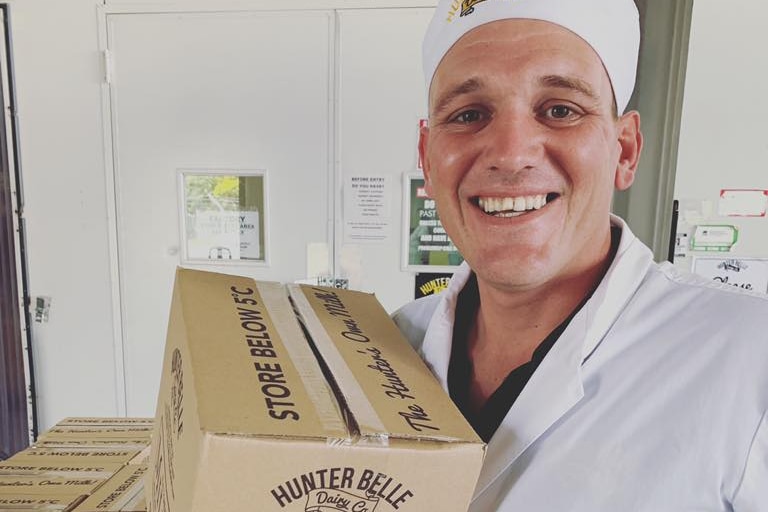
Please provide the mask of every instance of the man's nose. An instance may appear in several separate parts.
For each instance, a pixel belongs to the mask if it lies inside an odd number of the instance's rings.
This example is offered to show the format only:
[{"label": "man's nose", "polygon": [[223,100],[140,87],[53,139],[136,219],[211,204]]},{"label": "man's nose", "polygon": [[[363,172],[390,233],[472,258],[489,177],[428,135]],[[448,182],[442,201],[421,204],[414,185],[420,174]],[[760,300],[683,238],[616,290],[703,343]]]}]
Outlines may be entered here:
[{"label": "man's nose", "polygon": [[545,134],[543,128],[533,115],[529,115],[518,113],[509,113],[496,116],[486,128],[486,134],[482,156],[482,167],[487,170],[498,171],[517,171],[534,167],[540,164],[544,153]]}]

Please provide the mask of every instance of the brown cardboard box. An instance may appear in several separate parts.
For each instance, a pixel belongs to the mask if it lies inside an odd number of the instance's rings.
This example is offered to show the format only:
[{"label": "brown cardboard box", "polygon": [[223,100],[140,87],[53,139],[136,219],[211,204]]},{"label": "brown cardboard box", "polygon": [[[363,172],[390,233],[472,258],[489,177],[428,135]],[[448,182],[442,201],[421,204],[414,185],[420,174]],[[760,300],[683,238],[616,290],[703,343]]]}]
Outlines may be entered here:
[{"label": "brown cardboard box", "polygon": [[151,419],[143,418],[78,418],[70,417],[64,419],[45,432],[39,435],[35,443],[35,448],[94,448],[103,450],[114,449],[125,450],[129,449],[142,450],[149,446],[151,435],[153,428]]},{"label": "brown cardboard box", "polygon": [[20,457],[0,462],[0,475],[56,476],[61,477],[89,477],[103,479],[108,479],[122,467],[122,463],[104,463],[37,459],[32,461],[24,460]]},{"label": "brown cardboard box", "polygon": [[0,512],[41,511],[55,511],[72,512],[78,504],[90,496],[106,508],[96,506],[95,510],[129,512],[146,512],[142,478],[147,467],[125,466],[126,462],[145,458],[148,454],[151,419],[141,418],[67,418],[40,436],[35,445],[0,463]]},{"label": "brown cardboard box", "polygon": [[66,425],[56,425],[44,433],[39,436],[39,439],[63,439],[86,440],[149,440],[153,429],[152,425],[97,425],[93,426],[79,425],[74,426]]},{"label": "brown cardboard box", "polygon": [[144,482],[143,477],[147,470],[147,465],[127,465],[90,495],[87,499],[78,505],[73,512],[136,512],[142,509],[136,506],[137,502],[143,502]]},{"label": "brown cardboard box", "polygon": [[151,512],[207,512],[257,510],[261,512],[319,512],[344,510],[358,512],[466,512],[484,456],[484,446],[372,295],[326,288],[290,287],[291,295],[314,345],[306,340],[283,285],[227,275],[180,269],[176,277],[146,490]]},{"label": "brown cardboard box", "polygon": [[109,448],[87,447],[30,447],[14,455],[6,460],[15,463],[23,461],[28,462],[38,461],[42,463],[48,463],[56,460],[64,462],[80,461],[90,464],[98,464],[113,463],[124,464],[128,462],[141,452],[142,448]]},{"label": "brown cardboard box", "polygon": [[57,476],[6,475],[0,475],[0,496],[26,495],[43,496],[49,496],[53,495],[62,496],[72,495],[77,496],[88,495],[106,480],[101,478],[91,477]]},{"label": "brown cardboard box", "polygon": [[152,426],[155,419],[151,418],[131,417],[67,417],[58,422],[56,426],[96,426],[100,425],[111,426],[128,426],[137,425]]},{"label": "brown cardboard box", "polygon": [[40,496],[20,494],[18,495],[8,496],[0,495],[0,512],[25,512],[36,511],[34,512],[47,511],[68,512],[85,497],[81,496],[61,495]]},{"label": "brown cardboard box", "polygon": [[85,438],[81,439],[69,438],[45,437],[47,438],[39,438],[35,443],[35,448],[82,448],[143,450],[148,447],[150,443],[150,439],[123,440],[117,439],[103,439]]}]

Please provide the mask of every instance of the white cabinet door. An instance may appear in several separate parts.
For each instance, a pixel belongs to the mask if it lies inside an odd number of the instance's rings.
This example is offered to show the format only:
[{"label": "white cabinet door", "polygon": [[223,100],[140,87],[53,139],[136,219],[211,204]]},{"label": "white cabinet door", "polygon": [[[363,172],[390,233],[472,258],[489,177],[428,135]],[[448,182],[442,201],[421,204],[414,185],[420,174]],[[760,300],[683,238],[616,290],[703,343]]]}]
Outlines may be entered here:
[{"label": "white cabinet door", "polygon": [[[414,288],[413,273],[401,270],[403,244],[402,223],[402,174],[417,172],[418,123],[427,113],[427,93],[421,65],[421,42],[433,10],[429,8],[403,8],[339,11],[339,154],[343,186],[352,176],[388,177],[386,193],[390,202],[385,221],[390,223],[388,237],[379,241],[360,242],[350,239],[350,222],[355,212],[343,211],[337,232],[337,256],[341,273],[351,278],[350,282],[358,288],[375,293],[387,310],[391,311],[413,298]],[[338,200],[342,207],[350,205],[343,198]]]},{"label": "white cabinet door", "polygon": [[196,265],[204,269],[248,275],[265,280],[291,281],[305,277],[307,244],[313,241],[332,245],[331,130],[334,110],[331,105],[333,13],[324,11],[241,13],[111,14],[106,17],[111,76],[110,85],[115,200],[117,257],[119,266],[123,364],[127,415],[136,416],[154,415],[175,266],[181,264],[180,207],[178,174],[181,169],[210,170],[234,169],[266,171],[268,204],[266,222],[269,263],[265,265]]}]

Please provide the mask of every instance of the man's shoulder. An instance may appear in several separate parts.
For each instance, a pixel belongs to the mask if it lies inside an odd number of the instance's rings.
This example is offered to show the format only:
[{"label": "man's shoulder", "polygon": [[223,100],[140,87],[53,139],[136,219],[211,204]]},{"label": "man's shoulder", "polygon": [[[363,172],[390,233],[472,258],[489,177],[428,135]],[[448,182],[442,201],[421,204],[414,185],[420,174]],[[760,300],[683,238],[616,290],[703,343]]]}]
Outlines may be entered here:
[{"label": "man's shoulder", "polygon": [[392,314],[392,318],[402,333],[414,348],[419,349],[423,341],[426,332],[433,315],[441,299],[441,294],[435,294],[420,298],[406,304],[397,310]]},{"label": "man's shoulder", "polygon": [[668,263],[656,264],[653,273],[657,279],[667,282],[673,291],[679,293],[685,289],[690,294],[703,300],[737,304],[742,306],[763,309],[768,308],[768,294],[745,287],[731,285],[714,279],[710,279],[694,273],[682,271]]},{"label": "man's shoulder", "polygon": [[768,340],[768,295],[762,292],[749,290],[712,280],[699,275],[682,271],[666,263],[654,265],[638,292],[638,296],[650,312],[664,310],[662,316],[670,319],[675,318],[680,322],[695,324],[704,324],[714,331],[725,329],[735,334],[751,332],[758,337],[765,336]]}]

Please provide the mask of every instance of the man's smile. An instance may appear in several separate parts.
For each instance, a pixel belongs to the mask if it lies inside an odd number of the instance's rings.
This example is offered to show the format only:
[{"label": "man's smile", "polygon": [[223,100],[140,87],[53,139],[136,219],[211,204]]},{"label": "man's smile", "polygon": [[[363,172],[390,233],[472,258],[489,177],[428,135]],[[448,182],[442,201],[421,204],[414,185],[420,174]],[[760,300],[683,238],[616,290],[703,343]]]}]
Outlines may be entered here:
[{"label": "man's smile", "polygon": [[510,197],[480,197],[476,198],[476,202],[479,208],[487,214],[497,217],[516,217],[532,211],[540,209],[550,202],[558,198],[560,194],[554,193]]}]

